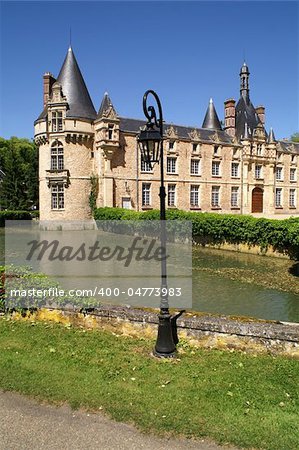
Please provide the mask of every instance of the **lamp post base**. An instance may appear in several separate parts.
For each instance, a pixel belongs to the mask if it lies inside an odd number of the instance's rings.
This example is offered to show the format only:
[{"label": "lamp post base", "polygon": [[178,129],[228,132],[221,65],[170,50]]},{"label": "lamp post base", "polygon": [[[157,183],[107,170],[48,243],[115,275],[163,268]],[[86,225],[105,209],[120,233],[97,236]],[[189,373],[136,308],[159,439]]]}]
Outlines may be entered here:
[{"label": "lamp post base", "polygon": [[153,352],[154,356],[162,358],[172,358],[176,356],[176,346],[173,339],[173,334],[171,322],[171,317],[169,313],[165,314],[160,314],[159,317],[158,334],[156,344]]}]

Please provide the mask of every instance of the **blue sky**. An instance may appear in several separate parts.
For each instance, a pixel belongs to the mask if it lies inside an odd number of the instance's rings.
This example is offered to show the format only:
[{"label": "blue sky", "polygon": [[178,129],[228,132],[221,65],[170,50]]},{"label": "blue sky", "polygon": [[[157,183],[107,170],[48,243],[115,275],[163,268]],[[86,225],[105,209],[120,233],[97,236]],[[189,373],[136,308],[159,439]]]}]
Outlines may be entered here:
[{"label": "blue sky", "polygon": [[156,90],[161,99],[165,120],[177,124],[201,126],[209,99],[213,98],[219,117],[223,120],[223,103],[226,98],[239,98],[239,72],[244,56],[251,72],[250,78],[251,98],[255,106],[262,104],[266,106],[266,128],[272,126],[278,138],[288,137],[299,129],[298,96],[299,87],[298,78],[299,69],[298,58],[298,2],[258,1],[245,2],[239,1],[204,2],[200,1],[134,2],[79,2],[13,2],[1,2],[1,112],[0,135],[7,138],[12,135],[33,138],[33,122],[42,110],[42,74],[48,70],[57,76],[68,48],[70,26],[72,30],[72,46],[96,109],[98,109],[104,92],[108,91],[118,113],[125,117],[143,118],[142,99],[144,91],[150,88]]}]

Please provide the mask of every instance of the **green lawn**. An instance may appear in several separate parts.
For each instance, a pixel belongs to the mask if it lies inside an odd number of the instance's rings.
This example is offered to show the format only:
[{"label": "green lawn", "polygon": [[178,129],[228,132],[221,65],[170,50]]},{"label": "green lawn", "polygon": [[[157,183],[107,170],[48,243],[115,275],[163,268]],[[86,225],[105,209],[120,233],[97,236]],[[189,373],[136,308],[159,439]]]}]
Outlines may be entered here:
[{"label": "green lawn", "polygon": [[262,356],[255,357],[243,353],[212,350],[195,350],[184,344],[180,345],[180,358],[176,360],[158,360],[149,355],[154,343],[149,340],[137,340],[129,337],[117,336],[105,331],[88,331],[78,328],[70,328],[60,325],[11,321],[6,318],[0,318],[0,389],[13,390],[55,403],[68,402],[73,408],[84,407],[94,410],[103,410],[119,421],[132,422],[144,430],[175,433],[198,437],[207,436],[221,443],[231,443],[241,447],[277,450],[299,450],[299,361],[280,357]]}]

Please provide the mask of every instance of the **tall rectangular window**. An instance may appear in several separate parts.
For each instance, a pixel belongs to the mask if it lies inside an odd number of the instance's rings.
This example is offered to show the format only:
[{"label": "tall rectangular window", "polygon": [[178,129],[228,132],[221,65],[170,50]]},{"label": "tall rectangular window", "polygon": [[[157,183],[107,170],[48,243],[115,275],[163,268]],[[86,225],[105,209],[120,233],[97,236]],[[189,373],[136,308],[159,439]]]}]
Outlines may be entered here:
[{"label": "tall rectangular window", "polygon": [[62,112],[57,111],[55,112],[56,111],[52,112],[52,132],[59,132],[63,130],[63,127]]},{"label": "tall rectangular window", "polygon": [[296,190],[293,188],[289,190],[289,207],[294,208],[296,207]]},{"label": "tall rectangular window", "polygon": [[232,187],[231,190],[231,207],[238,207],[239,205],[239,187]]},{"label": "tall rectangular window", "polygon": [[51,170],[63,170],[64,168],[64,153],[62,145],[60,142],[57,141],[52,145],[51,150]]},{"label": "tall rectangular window", "polygon": [[64,187],[62,183],[54,185],[51,188],[51,208],[54,209],[64,209]]},{"label": "tall rectangular window", "polygon": [[255,167],[255,178],[257,179],[261,179],[262,177],[262,165],[260,165],[256,164]]},{"label": "tall rectangular window", "polygon": [[212,161],[212,176],[220,176],[220,162],[218,161]]},{"label": "tall rectangular window", "polygon": [[220,205],[220,187],[218,186],[212,186],[211,197],[211,203],[212,207],[219,207]]},{"label": "tall rectangular window", "polygon": [[191,185],[190,190],[190,203],[191,207],[198,207],[199,205],[199,186],[197,185]]},{"label": "tall rectangular window", "polygon": [[278,207],[282,207],[282,188],[276,188],[275,193],[275,206]]},{"label": "tall rectangular window", "polygon": [[151,184],[149,183],[143,183],[142,186],[142,206],[150,206],[151,204]]},{"label": "tall rectangular window", "polygon": [[175,206],[176,204],[176,185],[174,184],[168,184],[168,206]]},{"label": "tall rectangular window", "polygon": [[276,179],[277,181],[281,181],[283,178],[283,168],[281,167],[276,167]]},{"label": "tall rectangular window", "polygon": [[141,172],[152,172],[153,170],[151,166],[148,162],[144,161],[143,157],[142,159],[141,157]]},{"label": "tall rectangular window", "polygon": [[239,163],[235,163],[233,162],[231,166],[231,177],[237,178],[238,176],[239,178]]},{"label": "tall rectangular window", "polygon": [[190,170],[191,175],[198,175],[200,174],[199,170],[200,166],[200,161],[197,159],[191,159],[191,163]]},{"label": "tall rectangular window", "polygon": [[290,181],[296,181],[296,168],[290,168]]},{"label": "tall rectangular window", "polygon": [[111,140],[113,139],[113,132],[114,126],[113,124],[109,124],[108,127],[108,139]]},{"label": "tall rectangular window", "polygon": [[169,157],[167,157],[167,173],[176,173],[176,162],[177,158]]}]

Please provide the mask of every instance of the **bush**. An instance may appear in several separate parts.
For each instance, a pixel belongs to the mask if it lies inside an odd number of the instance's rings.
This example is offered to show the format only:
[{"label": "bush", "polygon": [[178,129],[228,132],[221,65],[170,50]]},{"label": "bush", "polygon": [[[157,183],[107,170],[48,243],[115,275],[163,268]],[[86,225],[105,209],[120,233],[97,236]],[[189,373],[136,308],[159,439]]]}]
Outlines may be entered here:
[{"label": "bush", "polygon": [[[190,212],[178,210],[168,210],[166,213],[167,220],[192,220],[192,231],[193,239],[203,245],[208,243],[213,244],[219,244],[223,243],[255,245],[259,246],[262,250],[266,250],[270,245],[275,250],[281,253],[286,254],[293,259],[299,259],[299,218],[293,218],[281,220],[274,219],[256,218],[248,215],[235,215],[210,213]],[[158,210],[154,210],[138,212],[119,208],[106,208],[97,208],[94,216],[96,220],[159,220],[160,215]]]},{"label": "bush", "polygon": [[0,211],[0,227],[4,227],[5,225],[5,220],[32,220],[32,218],[38,217],[40,212],[36,211],[11,211],[3,210],[5,211]]}]

